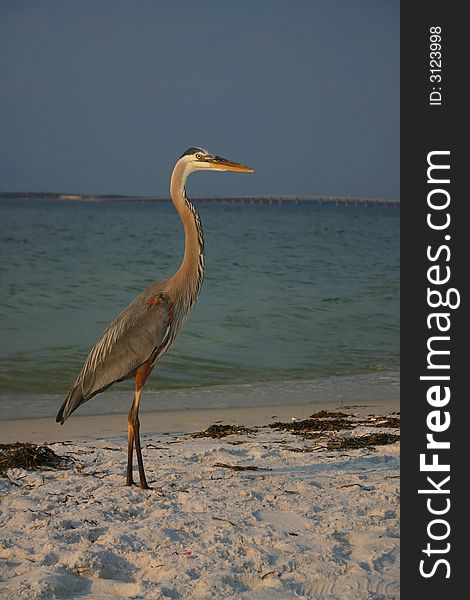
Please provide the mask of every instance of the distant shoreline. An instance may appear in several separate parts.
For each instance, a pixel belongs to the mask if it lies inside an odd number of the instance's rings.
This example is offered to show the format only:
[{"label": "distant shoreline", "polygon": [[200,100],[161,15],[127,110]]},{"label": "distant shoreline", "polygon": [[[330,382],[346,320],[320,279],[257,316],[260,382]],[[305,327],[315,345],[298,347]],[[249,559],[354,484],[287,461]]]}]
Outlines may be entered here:
[{"label": "distant shoreline", "polygon": [[[400,199],[391,199],[356,197],[333,196],[323,195],[261,195],[259,196],[215,196],[195,197],[194,201],[218,204],[253,204],[280,205],[284,204],[295,205],[303,204],[312,205],[322,205],[326,204],[340,206],[385,207],[400,207]],[[51,199],[68,202],[75,201],[136,201],[169,202],[169,197],[152,195],[89,194],[61,193],[51,192],[0,192],[0,199],[41,200]]]}]

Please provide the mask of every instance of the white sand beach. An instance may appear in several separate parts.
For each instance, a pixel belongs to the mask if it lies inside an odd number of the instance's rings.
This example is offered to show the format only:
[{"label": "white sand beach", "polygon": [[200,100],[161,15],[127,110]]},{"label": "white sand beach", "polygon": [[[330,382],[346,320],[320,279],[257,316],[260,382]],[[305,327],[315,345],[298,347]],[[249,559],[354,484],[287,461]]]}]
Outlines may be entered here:
[{"label": "white sand beach", "polygon": [[[360,436],[379,431],[397,433],[396,429],[360,425],[353,430],[323,433],[323,437],[308,437],[266,427],[269,422],[305,419],[325,406],[300,406],[145,413],[141,414],[143,455],[151,491],[125,487],[127,421],[124,415],[81,417],[75,415],[61,428],[53,420],[5,421],[0,426],[1,443],[21,441],[44,442],[59,455],[75,459],[68,469],[37,471],[13,468],[0,481],[1,506],[0,525],[0,597],[24,599],[197,599],[228,598],[260,600],[313,599],[393,599],[399,597],[399,442],[372,448],[337,450],[327,445],[332,436]],[[190,437],[187,433],[202,430],[217,422],[257,427],[255,433],[230,435],[219,439]],[[388,414],[399,409],[397,401],[374,403],[370,402],[341,411],[360,417]],[[252,469],[232,470],[229,466],[248,467]]]}]

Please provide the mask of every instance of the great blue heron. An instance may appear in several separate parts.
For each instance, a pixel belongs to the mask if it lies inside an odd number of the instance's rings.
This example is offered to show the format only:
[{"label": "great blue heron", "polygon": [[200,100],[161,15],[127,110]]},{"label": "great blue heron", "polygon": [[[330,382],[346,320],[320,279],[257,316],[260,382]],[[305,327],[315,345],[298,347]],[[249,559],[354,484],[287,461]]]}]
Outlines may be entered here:
[{"label": "great blue heron", "polygon": [[128,452],[126,485],[133,485],[133,446],[135,442],[141,489],[149,489],[144,470],[139,433],[140,424],[138,415],[141,391],[155,364],[167,351],[187,317],[198,296],[202,284],[204,272],[204,242],[201,220],[196,209],[186,196],[185,183],[190,173],[201,170],[252,172],[253,169],[217,156],[201,148],[192,147],[185,152],[176,163],[171,177],[170,190],[171,199],[183,223],[185,238],[185,248],[183,260],[177,272],[169,278],[152,284],[129,304],[108,326],[90,352],[74,384],[57,414],[56,421],[63,423],[76,408],[97,394],[106,390],[114,383],[131,378],[135,378],[135,396],[128,418]]}]

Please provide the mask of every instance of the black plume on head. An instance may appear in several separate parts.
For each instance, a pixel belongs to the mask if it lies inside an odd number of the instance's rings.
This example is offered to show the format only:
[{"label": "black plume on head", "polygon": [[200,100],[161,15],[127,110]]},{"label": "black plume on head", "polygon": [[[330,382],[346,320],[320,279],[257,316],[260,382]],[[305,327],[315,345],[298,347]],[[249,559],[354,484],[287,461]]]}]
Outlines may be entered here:
[{"label": "black plume on head", "polygon": [[190,147],[182,154],[180,158],[187,155],[192,155],[200,152],[205,153],[207,152],[203,149],[198,147]]}]

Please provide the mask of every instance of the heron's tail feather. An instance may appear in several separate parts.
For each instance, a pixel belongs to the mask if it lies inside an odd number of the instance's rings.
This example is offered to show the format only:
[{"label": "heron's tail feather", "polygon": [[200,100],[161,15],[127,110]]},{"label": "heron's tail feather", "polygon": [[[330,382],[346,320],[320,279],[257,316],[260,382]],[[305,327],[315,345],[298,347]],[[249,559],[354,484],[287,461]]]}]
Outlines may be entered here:
[{"label": "heron's tail feather", "polygon": [[56,418],[56,422],[64,423],[64,422],[76,408],[86,401],[82,394],[81,386],[74,386],[70,391],[67,396],[58,413]]}]

